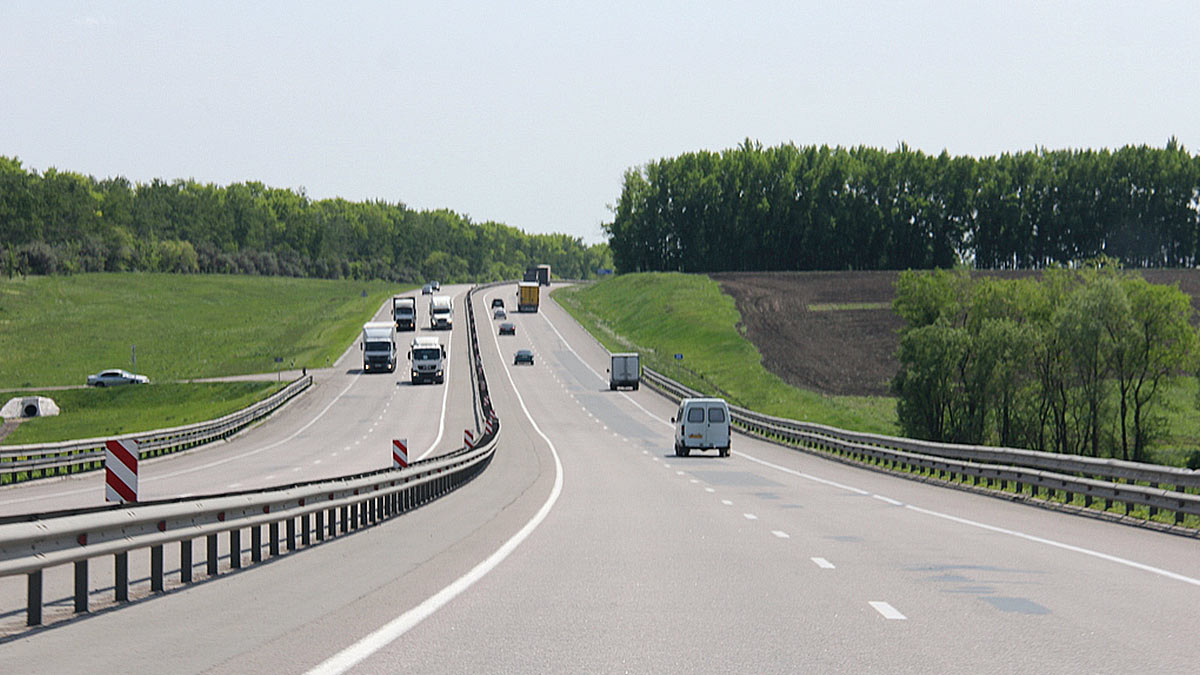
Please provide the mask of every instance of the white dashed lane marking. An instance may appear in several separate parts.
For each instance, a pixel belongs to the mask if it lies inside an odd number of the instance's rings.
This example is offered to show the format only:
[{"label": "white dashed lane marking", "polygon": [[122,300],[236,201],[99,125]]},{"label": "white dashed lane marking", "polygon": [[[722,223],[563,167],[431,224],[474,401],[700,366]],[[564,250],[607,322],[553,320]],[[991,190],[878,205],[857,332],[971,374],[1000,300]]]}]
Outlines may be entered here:
[{"label": "white dashed lane marking", "polygon": [[724,500],[723,498],[722,503],[723,504],[728,506],[732,506],[733,502],[729,500]]},{"label": "white dashed lane marking", "polygon": [[744,513],[743,516],[748,520],[756,520],[758,519],[756,515],[751,513]]},{"label": "white dashed lane marking", "polygon": [[819,567],[823,569],[835,569],[835,566],[826,559],[819,557],[812,557],[811,560]]},{"label": "white dashed lane marking", "polygon": [[772,534],[778,538],[784,539],[791,538],[787,533],[780,530],[772,530]]},{"label": "white dashed lane marking", "polygon": [[889,603],[881,601],[870,601],[869,604],[885,618],[891,620],[905,620],[908,618],[889,604]]}]

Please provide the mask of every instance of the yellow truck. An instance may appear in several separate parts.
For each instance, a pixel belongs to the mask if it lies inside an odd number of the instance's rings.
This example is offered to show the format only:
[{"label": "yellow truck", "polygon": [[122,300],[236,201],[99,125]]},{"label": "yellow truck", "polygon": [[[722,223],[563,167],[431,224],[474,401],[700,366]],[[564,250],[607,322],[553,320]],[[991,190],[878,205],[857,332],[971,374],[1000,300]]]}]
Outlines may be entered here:
[{"label": "yellow truck", "polygon": [[523,281],[518,284],[518,312],[537,312],[539,303],[540,288],[537,281],[527,282]]}]

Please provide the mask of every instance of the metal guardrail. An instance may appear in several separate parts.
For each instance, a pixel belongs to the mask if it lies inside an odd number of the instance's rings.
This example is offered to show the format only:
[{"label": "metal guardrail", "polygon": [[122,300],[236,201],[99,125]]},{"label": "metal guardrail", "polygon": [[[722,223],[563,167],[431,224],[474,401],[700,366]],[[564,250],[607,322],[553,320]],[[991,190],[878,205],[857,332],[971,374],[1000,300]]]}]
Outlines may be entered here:
[{"label": "metal guardrail", "polygon": [[[119,603],[129,601],[129,552],[149,549],[151,594],[165,591],[164,546],[178,544],[179,582],[186,585],[195,582],[194,542],[199,539],[206,541],[204,573],[210,578],[220,575],[223,557],[228,559],[225,571],[239,569],[247,562],[262,562],[265,546],[270,557],[297,550],[401,515],[460,487],[487,467],[497,449],[500,425],[489,401],[469,292],[467,299],[468,325],[476,395],[476,411],[494,422],[489,433],[486,424],[475,448],[465,447],[441,456],[415,462],[403,469],[389,469],[268,489],[0,518],[0,576],[27,575],[27,625],[40,625],[43,620],[43,576],[45,569],[70,564],[74,566],[74,613],[89,612],[89,562],[97,557],[114,556],[114,600]],[[227,537],[227,555],[221,556],[220,536]],[[243,546],[242,532],[249,532],[250,548]]]},{"label": "metal guardrail", "polygon": [[8,484],[33,479],[63,475],[102,468],[105,455],[105,441],[115,439],[132,439],[138,443],[140,458],[154,457],[175,452],[227,437],[268,415],[312,384],[312,375],[307,375],[292,382],[276,393],[243,409],[213,420],[179,427],[107,437],[50,443],[7,446],[0,447],[0,483]]},{"label": "metal guardrail", "polygon": [[[1080,495],[1085,509],[1100,499],[1105,512],[1115,503],[1124,504],[1125,515],[1132,515],[1133,506],[1148,507],[1147,515],[1152,519],[1161,511],[1173,512],[1176,525],[1182,522],[1185,515],[1200,515],[1200,495],[1186,491],[1200,487],[1200,471],[1123,461],[1066,455],[1018,449],[948,444],[846,431],[826,426],[769,416],[736,406],[730,406],[732,421],[746,433],[795,446],[800,446],[905,473],[919,472],[940,480],[962,482],[1008,491],[1011,485],[1017,495],[1029,490],[1029,495],[1071,503]],[[675,399],[704,395],[647,367],[643,369],[643,379],[653,387]]]}]

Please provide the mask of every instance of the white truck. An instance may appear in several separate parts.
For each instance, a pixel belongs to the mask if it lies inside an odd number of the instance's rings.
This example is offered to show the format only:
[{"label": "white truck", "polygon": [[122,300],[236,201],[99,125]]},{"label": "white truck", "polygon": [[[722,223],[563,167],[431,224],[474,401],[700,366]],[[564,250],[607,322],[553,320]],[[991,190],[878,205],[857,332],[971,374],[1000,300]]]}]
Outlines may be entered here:
[{"label": "white truck", "polygon": [[428,336],[426,337],[417,337],[412,340],[409,355],[411,363],[411,382],[415,384],[426,382],[444,383],[446,352],[437,337]]},{"label": "white truck", "polygon": [[431,298],[429,305],[430,323],[430,327],[434,329],[452,329],[453,323],[453,301],[450,296],[440,295],[436,295]]},{"label": "white truck", "polygon": [[415,297],[393,296],[393,318],[397,331],[412,331],[416,330],[416,301]]},{"label": "white truck", "polygon": [[360,347],[363,353],[363,372],[394,371],[396,366],[396,357],[397,351],[395,341],[394,324],[390,322],[370,322],[363,325],[362,341]]},{"label": "white truck", "polygon": [[639,390],[640,378],[639,353],[612,353],[611,358],[611,365],[609,369],[610,379],[610,390],[614,391],[623,386],[627,386],[635,390]]}]

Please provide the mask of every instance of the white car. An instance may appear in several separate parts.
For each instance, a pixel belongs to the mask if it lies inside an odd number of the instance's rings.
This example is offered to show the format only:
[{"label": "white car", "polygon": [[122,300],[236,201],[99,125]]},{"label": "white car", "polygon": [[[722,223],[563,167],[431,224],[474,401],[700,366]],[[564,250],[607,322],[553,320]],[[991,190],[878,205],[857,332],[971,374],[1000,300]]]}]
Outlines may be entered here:
[{"label": "white car", "polygon": [[145,384],[149,383],[148,377],[143,375],[131,373],[121,369],[105,370],[104,372],[87,376],[87,386],[102,387],[129,384]]},{"label": "white car", "polygon": [[493,313],[493,319],[507,319],[506,311],[502,308],[496,308]]}]

